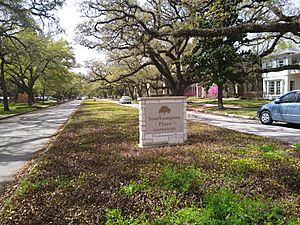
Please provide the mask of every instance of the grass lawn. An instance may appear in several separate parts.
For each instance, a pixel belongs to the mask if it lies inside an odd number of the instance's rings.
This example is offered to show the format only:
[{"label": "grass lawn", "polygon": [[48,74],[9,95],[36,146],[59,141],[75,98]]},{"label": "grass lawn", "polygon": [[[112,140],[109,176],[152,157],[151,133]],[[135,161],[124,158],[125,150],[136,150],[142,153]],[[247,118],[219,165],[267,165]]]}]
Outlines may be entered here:
[{"label": "grass lawn", "polygon": [[50,106],[57,105],[57,102],[47,102],[45,101],[44,105],[41,101],[41,103],[38,102],[36,103],[31,107],[27,105],[29,104],[25,103],[10,103],[9,107],[10,109],[10,111],[4,111],[3,108],[3,104],[0,104],[0,116],[3,115],[12,115],[24,113],[37,110],[37,109],[46,108]]},{"label": "grass lawn", "polygon": [[12,103],[9,105],[10,111],[4,111],[3,108],[3,104],[0,104],[0,115],[6,115],[19,114],[27,112],[36,110],[38,108],[30,107],[25,103],[20,103],[14,104]]},{"label": "grass lawn", "polygon": [[[223,114],[232,114],[246,116],[256,116],[257,110],[258,108],[267,103],[271,101],[269,100],[261,100],[249,99],[245,100],[235,99],[225,99],[223,100],[224,108],[223,110],[218,110],[217,105],[218,103],[216,99],[200,99],[198,100],[194,98],[189,99],[188,107],[192,109],[197,109],[212,112],[217,112]],[[210,104],[206,106],[205,107],[206,104]]]},{"label": "grass lawn", "polygon": [[213,106],[214,107],[206,107],[204,110],[207,112],[211,112],[223,114],[232,114],[236,115],[243,116],[255,117],[257,115],[257,111],[256,109],[238,108],[230,108],[226,107],[222,110],[218,110],[217,107]]},{"label": "grass lawn", "polygon": [[29,173],[24,175],[18,186],[11,186],[5,196],[0,214],[0,224],[209,224],[213,225],[218,224],[230,225],[235,224],[300,224],[300,145],[293,146],[261,137],[241,133],[193,122],[188,123],[188,141],[187,145],[147,148],[141,149],[137,147],[138,133],[138,113],[136,109],[102,101],[85,101],[53,143],[35,159],[34,167],[28,169]]}]

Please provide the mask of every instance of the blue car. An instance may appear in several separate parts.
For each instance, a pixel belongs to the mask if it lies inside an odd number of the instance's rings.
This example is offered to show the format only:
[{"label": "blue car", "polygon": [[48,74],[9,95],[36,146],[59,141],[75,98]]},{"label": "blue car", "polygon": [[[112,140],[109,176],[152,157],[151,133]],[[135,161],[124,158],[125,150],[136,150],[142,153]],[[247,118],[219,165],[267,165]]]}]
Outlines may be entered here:
[{"label": "blue car", "polygon": [[262,124],[267,124],[267,125],[271,124],[275,121],[280,121],[289,123],[300,124],[300,90],[294,90],[267,104],[266,104],[259,109],[257,114]]}]

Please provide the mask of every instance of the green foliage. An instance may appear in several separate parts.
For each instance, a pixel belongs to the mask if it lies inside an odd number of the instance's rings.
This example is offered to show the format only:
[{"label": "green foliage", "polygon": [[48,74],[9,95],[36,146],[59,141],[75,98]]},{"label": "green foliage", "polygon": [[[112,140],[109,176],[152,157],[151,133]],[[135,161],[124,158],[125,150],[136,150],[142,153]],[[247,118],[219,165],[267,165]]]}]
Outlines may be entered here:
[{"label": "green foliage", "polygon": [[300,150],[300,144],[296,143],[291,146],[293,147],[297,150]]},{"label": "green foliage", "polygon": [[136,219],[130,216],[129,218],[124,218],[122,215],[122,211],[119,209],[107,209],[106,212],[106,220],[105,224],[108,225],[144,225],[149,224],[145,219],[144,215],[142,214],[137,218]]},{"label": "green foliage", "polygon": [[30,189],[35,189],[41,186],[41,183],[34,183],[29,180],[25,179],[26,180],[23,180],[16,191],[16,195],[19,197],[23,197]]},{"label": "green foliage", "polygon": [[191,225],[204,224],[204,222],[201,213],[201,209],[197,207],[187,207],[180,209],[173,212],[165,213],[161,218],[155,219],[152,222],[151,220],[151,224],[155,225],[172,224],[180,224]]},{"label": "green foliage", "polygon": [[120,191],[126,195],[130,196],[137,192],[142,191],[140,190],[144,190],[148,187],[148,183],[147,185],[146,181],[139,180],[138,182],[132,181],[127,185],[121,186]]},{"label": "green foliage", "polygon": [[204,175],[197,169],[191,166],[189,166],[183,169],[176,169],[169,166],[168,166],[164,168],[162,173],[160,177],[156,181],[159,186],[165,189],[176,189],[180,191],[185,192],[190,188],[193,182],[199,182],[204,180]]},{"label": "green foliage", "polygon": [[260,145],[254,146],[255,149],[261,152],[262,152],[262,156],[266,158],[278,160],[279,159],[281,159],[286,155],[284,151],[279,149],[278,149],[272,145],[264,144]]},{"label": "green foliage", "polygon": [[300,223],[300,218],[299,218],[294,217],[290,219],[287,224],[290,225],[299,225]]},{"label": "green foliage", "polygon": [[[255,200],[247,198],[243,198],[239,195],[227,189],[223,188],[215,193],[211,193],[204,197],[203,207],[199,206],[186,207],[172,211],[172,204],[176,201],[173,196],[166,200],[170,206],[165,209],[160,217],[152,220],[146,219],[144,214],[142,214],[136,219],[131,216],[128,218],[123,218],[121,210],[118,209],[106,210],[106,224],[151,224],[155,225],[174,224],[212,225],[233,225],[256,224],[279,224],[284,224],[284,218],[282,210],[273,206],[268,202],[261,200]],[[294,218],[287,224],[297,224],[299,219]]]},{"label": "green foliage", "polygon": [[173,218],[173,223],[176,224],[199,224],[203,223],[203,221],[201,217],[201,211],[199,208],[195,207],[191,208],[188,207],[184,208],[177,210]]},{"label": "green foliage", "polygon": [[[269,100],[265,100],[247,99],[224,99],[224,104],[227,105],[232,105],[243,108],[258,108],[265,104],[269,103],[271,101]],[[191,101],[197,101],[197,103],[202,104],[216,104],[218,103],[217,100],[207,99],[199,99],[194,97],[194,99],[192,98],[191,97]]]},{"label": "green foliage", "polygon": [[51,178],[47,178],[40,181],[34,182],[28,179],[24,179],[20,184],[16,191],[16,195],[21,198],[24,197],[31,191],[44,187],[44,186],[53,185],[55,186],[57,191],[61,190],[66,187],[70,185],[71,185],[71,180],[63,178],[57,178],[55,179]]},{"label": "green foliage", "polygon": [[69,70],[75,63],[71,46],[65,40],[61,39],[56,41],[47,36],[38,33],[33,30],[27,30],[22,32],[18,33],[18,39],[20,39],[22,43],[18,42],[12,45],[12,53],[9,59],[10,63],[7,70],[13,84],[17,86],[19,90],[22,90],[28,94],[28,103],[31,105],[34,99],[33,90],[35,89],[44,94],[51,89],[60,88],[64,91],[63,85],[69,86],[71,83],[71,76],[68,76]]},{"label": "green foliage", "polygon": [[261,200],[245,199],[238,195],[227,189],[222,189],[217,192],[209,195],[205,197],[204,202],[204,208],[202,216],[203,220],[205,224],[218,225],[218,224],[227,225],[259,224],[262,222],[265,224],[284,224],[284,220],[283,213],[280,209],[276,208],[272,208],[268,203]]},{"label": "green foliage", "polygon": [[264,170],[268,169],[268,165],[266,164],[261,163],[252,159],[246,158],[243,158],[239,159],[231,160],[229,163],[229,167],[235,174],[240,175],[248,175],[258,170]]},{"label": "green foliage", "polygon": [[9,104],[10,111],[5,111],[3,110],[3,106],[4,105],[0,104],[0,115],[9,115],[20,114],[36,110],[36,108],[30,107],[26,104],[19,103],[17,104]]},{"label": "green foliage", "polygon": [[274,52],[281,52],[279,51],[285,50],[291,48],[297,48],[297,43],[296,45],[293,41],[284,39],[285,40],[280,40],[277,44],[275,49]]},{"label": "green foliage", "polygon": [[275,149],[272,145],[264,144],[262,145],[257,146],[257,148],[259,151],[266,152],[270,152],[275,150]]},{"label": "green foliage", "polygon": [[182,192],[187,192],[193,183],[202,183],[204,180],[204,175],[197,169],[191,166],[181,169],[177,169],[170,166],[166,166],[168,167],[163,168],[162,174],[160,175],[152,185],[151,184],[146,176],[140,174],[140,178],[137,182],[132,180],[129,184],[121,186],[120,191],[122,193],[129,196],[133,195],[135,193],[142,191],[149,190],[155,186],[155,185],[166,190],[176,189]]}]

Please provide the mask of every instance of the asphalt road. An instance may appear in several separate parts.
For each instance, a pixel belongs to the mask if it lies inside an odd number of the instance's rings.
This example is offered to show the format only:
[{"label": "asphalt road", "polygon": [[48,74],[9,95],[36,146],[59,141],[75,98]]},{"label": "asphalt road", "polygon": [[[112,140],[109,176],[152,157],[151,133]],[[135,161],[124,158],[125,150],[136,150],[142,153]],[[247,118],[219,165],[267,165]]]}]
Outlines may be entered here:
[{"label": "asphalt road", "polygon": [[56,134],[60,127],[65,124],[65,123],[72,114],[78,107],[81,101],[76,100],[71,102],[52,107],[48,109],[40,110],[30,113],[6,119],[0,120],[0,192],[2,191],[4,184],[8,182],[12,177],[26,162],[32,158],[35,153],[48,143],[51,137]]},{"label": "asphalt road", "polygon": [[292,144],[296,143],[300,143],[300,125],[289,125],[285,123],[275,123],[272,125],[265,125],[261,124],[258,120],[252,120],[241,118],[237,118],[210,114],[193,112],[187,112],[187,118],[191,120],[197,121],[208,124],[220,127],[238,131],[245,133],[253,134],[287,142]]}]

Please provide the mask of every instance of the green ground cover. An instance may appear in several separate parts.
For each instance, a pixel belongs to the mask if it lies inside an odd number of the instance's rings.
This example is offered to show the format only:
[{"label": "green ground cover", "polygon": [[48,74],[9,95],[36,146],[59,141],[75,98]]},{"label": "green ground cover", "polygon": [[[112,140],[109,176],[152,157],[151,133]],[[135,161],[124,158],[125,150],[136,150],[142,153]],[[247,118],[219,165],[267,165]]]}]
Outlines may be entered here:
[{"label": "green ground cover", "polygon": [[136,109],[102,101],[85,101],[60,134],[47,149],[43,151],[24,175],[18,185],[12,185],[3,198],[0,219],[0,224],[212,224],[231,224],[300,224],[300,149],[298,145],[293,146],[265,138],[192,122],[188,123],[188,144],[177,146],[146,148],[141,149],[137,147],[138,133],[138,113]]},{"label": "green ground cover", "polygon": [[28,104],[24,103],[10,103],[9,107],[10,109],[10,111],[4,111],[3,108],[3,104],[0,104],[0,116],[3,115],[3,116],[8,115],[15,115],[24,113],[37,110],[37,109],[46,108],[50,106],[58,105],[57,104],[57,102],[49,101],[45,101],[44,103],[40,102],[35,103],[32,107],[28,106]]},{"label": "green ground cover", "polygon": [[[227,98],[223,99],[224,103],[224,104],[229,105],[239,106],[243,108],[256,108],[262,106],[262,105],[267,103],[271,101],[270,100],[262,99],[226,99]],[[202,104],[216,104],[219,102],[215,99],[200,99],[198,100],[194,99],[195,103],[198,101]]]},{"label": "green ground cover", "polygon": [[6,115],[19,114],[27,112],[36,110],[38,108],[30,107],[26,104],[24,103],[20,103],[14,104],[12,103],[9,105],[10,111],[4,111],[3,108],[3,104],[0,104],[0,115]]},{"label": "green ground cover", "polygon": [[[267,103],[271,101],[269,100],[264,100],[246,99],[240,100],[242,99],[224,99],[224,109],[220,111],[217,107],[217,103],[218,103],[216,99],[201,99],[189,98],[188,101],[188,107],[192,109],[196,109],[204,111],[220,113],[221,114],[232,114],[244,116],[256,116],[256,115],[258,108]],[[211,105],[206,105],[209,104]]]},{"label": "green ground cover", "polygon": [[211,112],[223,114],[232,114],[236,115],[243,116],[255,117],[257,113],[257,109],[253,109],[239,108],[230,108],[226,107],[222,110],[218,110],[217,107],[208,107],[204,109],[207,112]]}]

